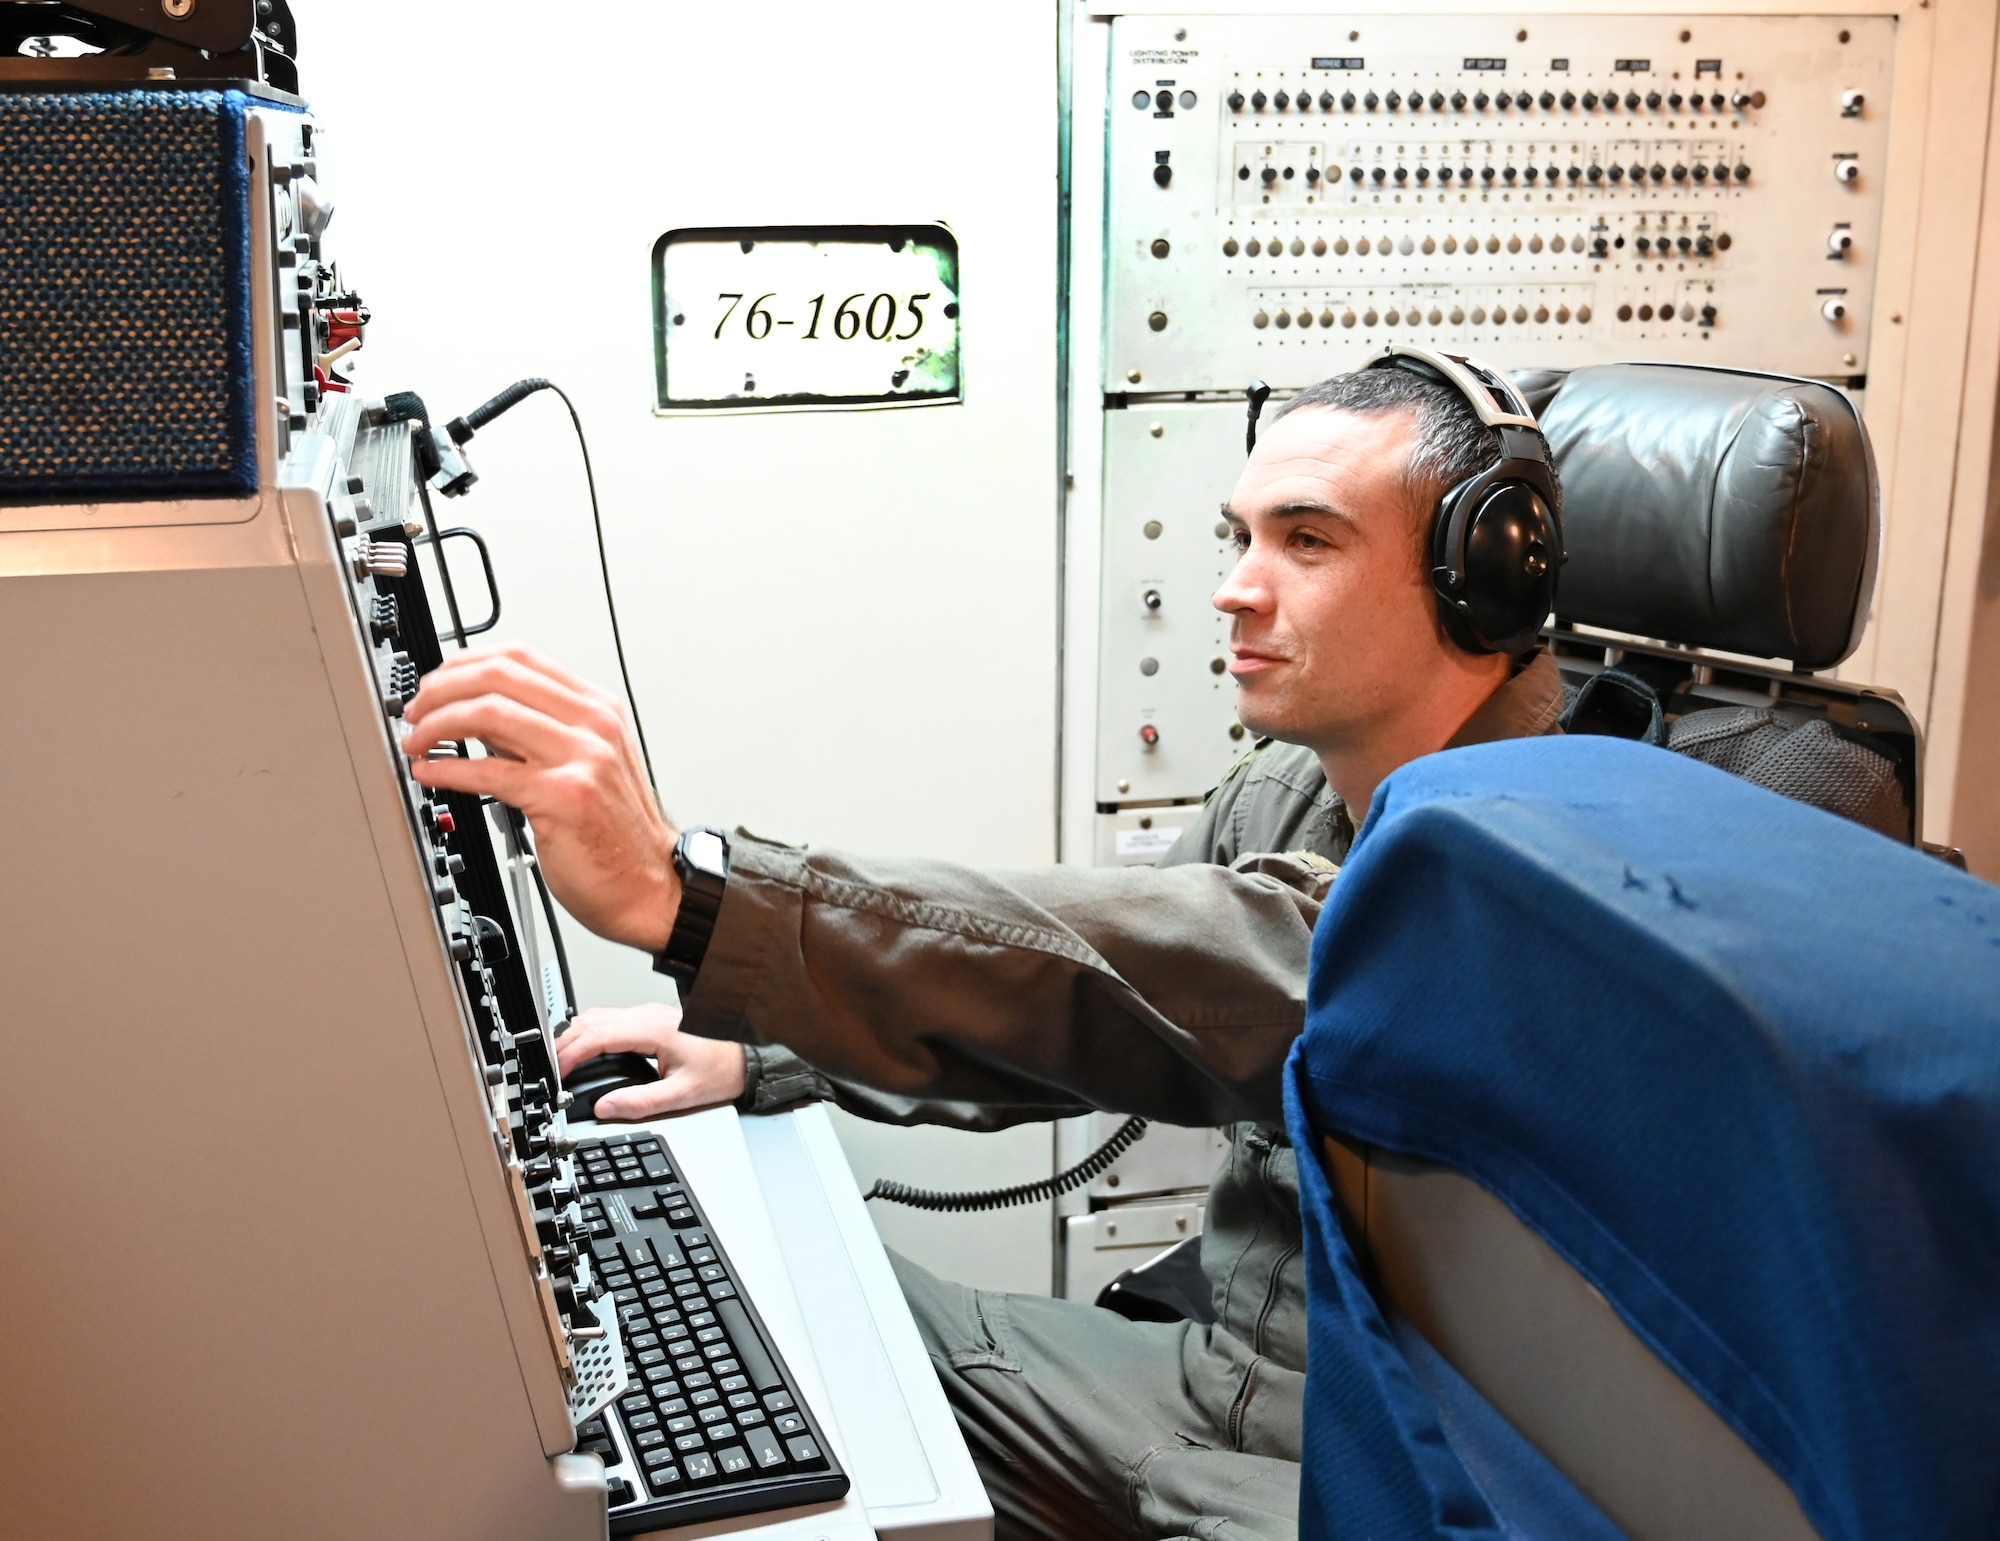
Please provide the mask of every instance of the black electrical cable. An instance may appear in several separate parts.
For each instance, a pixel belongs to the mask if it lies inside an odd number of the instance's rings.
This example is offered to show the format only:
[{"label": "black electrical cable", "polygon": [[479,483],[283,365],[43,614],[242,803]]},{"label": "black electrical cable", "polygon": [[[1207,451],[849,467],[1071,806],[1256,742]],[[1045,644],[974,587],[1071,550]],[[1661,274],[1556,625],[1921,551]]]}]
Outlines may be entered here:
[{"label": "black electrical cable", "polygon": [[445,432],[461,446],[495,418],[540,390],[550,390],[559,397],[568,411],[579,446],[585,470],[601,577],[620,675],[647,774],[657,796],[657,781],[629,672],[608,561],[597,491],[589,449],[578,411],[565,390],[543,377],[519,380],[463,416],[448,423]]},{"label": "black electrical cable", "polygon": [[878,1180],[864,1197],[867,1201],[878,1198],[927,1211],[960,1213],[994,1210],[1047,1200],[1071,1191],[1098,1176],[1144,1134],[1149,1120],[1136,1116],[1127,1119],[1107,1141],[1087,1157],[1052,1177],[1004,1188],[961,1192],[942,1192],[917,1188],[886,1179]]}]

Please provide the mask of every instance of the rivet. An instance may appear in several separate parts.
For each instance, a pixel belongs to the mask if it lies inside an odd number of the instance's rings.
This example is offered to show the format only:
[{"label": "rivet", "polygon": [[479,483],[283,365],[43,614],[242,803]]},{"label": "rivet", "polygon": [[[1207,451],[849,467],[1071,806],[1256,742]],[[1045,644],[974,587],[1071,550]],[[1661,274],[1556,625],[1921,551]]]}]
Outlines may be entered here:
[{"label": "rivet", "polygon": [[1149,432],[1152,437],[1157,438],[1162,438],[1164,431],[1164,424],[1155,422],[1149,425]]},{"label": "rivet", "polygon": [[1141,381],[1141,370],[1134,368],[1128,370],[1126,376],[1128,383],[1137,384]]},{"label": "rivet", "polygon": [[1121,779],[1116,784],[1117,790],[1121,793],[1129,793],[1131,786],[1129,780]]}]

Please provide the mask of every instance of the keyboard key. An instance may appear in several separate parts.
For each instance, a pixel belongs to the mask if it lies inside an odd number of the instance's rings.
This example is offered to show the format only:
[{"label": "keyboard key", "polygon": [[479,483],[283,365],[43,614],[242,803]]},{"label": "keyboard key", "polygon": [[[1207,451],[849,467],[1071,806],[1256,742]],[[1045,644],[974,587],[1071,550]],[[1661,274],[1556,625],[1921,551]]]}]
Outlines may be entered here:
[{"label": "keyboard key", "polygon": [[702,1266],[698,1269],[698,1277],[704,1282],[713,1282],[723,1280],[727,1277],[726,1271],[720,1264],[710,1263]]},{"label": "keyboard key", "polygon": [[656,1496],[665,1497],[682,1490],[684,1483],[680,1470],[670,1465],[657,1468],[649,1472],[647,1478],[649,1487]]},{"label": "keyboard key", "polygon": [[692,1392],[688,1400],[694,1406],[699,1407],[713,1405],[720,1401],[719,1394],[712,1389],[705,1388]]},{"label": "keyboard key", "polygon": [[736,1420],[740,1425],[747,1426],[755,1424],[764,1424],[767,1420],[767,1415],[761,1410],[753,1407],[740,1410],[736,1413]]},{"label": "keyboard key", "polygon": [[684,1459],[684,1469],[689,1480],[696,1482],[713,1480],[717,1474],[714,1461],[707,1453],[695,1452],[687,1455]]},{"label": "keyboard key", "polygon": [[708,1294],[711,1299],[718,1302],[736,1297],[737,1291],[734,1285],[726,1281],[722,1281],[708,1285]]},{"label": "keyboard key", "polygon": [[657,1409],[662,1417],[677,1417],[688,1412],[688,1404],[685,1399],[676,1395],[669,1398],[664,1398],[658,1402]]},{"label": "keyboard key", "polygon": [[736,1440],[739,1436],[733,1424],[723,1423],[708,1427],[705,1432],[711,1444],[720,1445]]},{"label": "keyboard key", "polygon": [[673,1437],[673,1445],[676,1450],[683,1452],[699,1451],[705,1447],[706,1442],[702,1433],[697,1430],[686,1434]]},{"label": "keyboard key", "polygon": [[633,1280],[641,1283],[645,1280],[662,1277],[662,1270],[656,1265],[648,1265],[634,1270],[632,1276]]},{"label": "keyboard key", "polygon": [[630,1266],[635,1269],[652,1265],[655,1260],[651,1254],[649,1242],[641,1236],[627,1239],[620,1243],[620,1252]]},{"label": "keyboard key", "polygon": [[696,1230],[679,1239],[682,1245],[691,1248],[701,1248],[710,1246],[710,1239],[704,1230]]},{"label": "keyboard key", "polygon": [[673,1174],[664,1157],[657,1154],[649,1154],[642,1162],[645,1178],[654,1182],[661,1182],[669,1180]]},{"label": "keyboard key", "polygon": [[663,1350],[655,1348],[641,1351],[636,1356],[636,1363],[642,1368],[666,1363],[668,1359],[667,1353]]},{"label": "keyboard key", "polygon": [[627,1430],[634,1434],[657,1428],[660,1421],[656,1414],[649,1410],[630,1414],[625,1419]]},{"label": "keyboard key", "polygon": [[[748,1387],[748,1379],[740,1375],[730,1375],[719,1382],[720,1389],[725,1393],[733,1393],[744,1390]],[[734,1397],[731,1402],[734,1406]]]},{"label": "keyboard key", "polygon": [[707,1362],[697,1354],[687,1354],[681,1356],[674,1361],[676,1371],[680,1373],[689,1373],[698,1369]]},{"label": "keyboard key", "polygon": [[650,1399],[642,1392],[635,1392],[620,1398],[619,1406],[629,1412],[635,1413],[647,1411],[651,1406]]},{"label": "keyboard key", "polygon": [[[682,1300],[698,1298],[703,1294],[702,1287],[698,1282],[691,1281],[670,1286],[675,1297]],[[665,1281],[648,1281],[645,1287],[650,1291],[652,1286],[657,1284],[666,1289]],[[725,1288],[728,1286],[717,1286],[713,1288]]]},{"label": "keyboard key", "polygon": [[753,1463],[747,1452],[741,1447],[733,1446],[717,1451],[717,1459],[723,1471],[730,1475],[740,1474],[751,1470]]},{"label": "keyboard key", "polygon": [[697,1430],[699,1426],[694,1416],[684,1414],[670,1418],[666,1426],[671,1434],[678,1435]]},{"label": "keyboard key", "polygon": [[649,1470],[672,1465],[676,1458],[674,1452],[666,1449],[658,1449],[647,1452],[642,1458],[642,1462]]},{"label": "keyboard key", "polygon": [[693,1373],[684,1375],[684,1384],[691,1390],[698,1387],[705,1387],[712,1384],[712,1377],[703,1373]]},{"label": "keyboard key", "polygon": [[650,1429],[634,1435],[632,1442],[635,1450],[644,1451],[660,1447],[666,1443],[667,1437],[665,1433],[657,1429]]},{"label": "keyboard key", "polygon": [[669,1225],[677,1229],[693,1226],[696,1222],[695,1212],[691,1209],[683,1207],[665,1211],[665,1217]]},{"label": "keyboard key", "polygon": [[743,1380],[747,1385],[747,1380],[740,1375],[741,1365],[734,1357],[725,1359],[718,1359],[711,1364],[710,1368],[713,1373],[726,1376],[734,1380]]},{"label": "keyboard key", "polygon": [[754,1408],[757,1404],[757,1399],[754,1393],[747,1391],[743,1391],[728,1395],[727,1400],[728,1406],[733,1409]]},{"label": "keyboard key", "polygon": [[778,1441],[767,1428],[747,1428],[743,1431],[744,1443],[756,1465],[762,1470],[783,1466],[787,1458]]},{"label": "keyboard key", "polygon": [[795,1404],[789,1393],[780,1390],[766,1395],[763,1399],[766,1408],[775,1413],[793,1408]]},{"label": "keyboard key", "polygon": [[635,1351],[641,1351],[659,1347],[660,1339],[656,1334],[649,1332],[633,1334],[625,1340],[627,1347]]},{"label": "keyboard key", "polygon": [[824,1458],[814,1441],[808,1435],[800,1435],[786,1440],[785,1447],[792,1460],[799,1465],[819,1465],[824,1463]]},{"label": "keyboard key", "polygon": [[730,1409],[721,1405],[710,1405],[703,1407],[698,1415],[700,1422],[704,1424],[711,1424],[727,1421],[730,1416]]},{"label": "keyboard key", "polygon": [[780,1435],[788,1436],[807,1432],[807,1426],[804,1419],[796,1411],[774,1415],[773,1426]]},{"label": "keyboard key", "polygon": [[688,1253],[688,1262],[698,1265],[705,1264],[712,1264],[718,1261],[717,1254],[710,1247],[696,1247]]},{"label": "keyboard key", "polygon": [[631,1484],[622,1478],[612,1478],[607,1485],[607,1507],[614,1508],[636,1502],[637,1496]]},{"label": "keyboard key", "polygon": [[703,1308],[698,1310],[687,1316],[686,1321],[690,1327],[699,1330],[717,1325],[717,1320],[714,1314],[706,1309],[704,1304]]}]

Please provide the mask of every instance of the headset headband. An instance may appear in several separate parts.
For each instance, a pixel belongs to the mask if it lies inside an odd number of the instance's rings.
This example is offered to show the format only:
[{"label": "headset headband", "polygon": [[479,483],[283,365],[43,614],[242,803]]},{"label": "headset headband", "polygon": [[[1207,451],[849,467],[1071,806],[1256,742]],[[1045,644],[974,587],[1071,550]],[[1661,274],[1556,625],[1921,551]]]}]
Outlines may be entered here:
[{"label": "headset headband", "polygon": [[1539,424],[1514,386],[1504,374],[1469,356],[1453,355],[1412,345],[1390,343],[1361,367],[1365,368],[1390,367],[1413,368],[1413,372],[1439,374],[1460,393],[1485,425],[1491,428],[1516,427],[1539,431]]}]

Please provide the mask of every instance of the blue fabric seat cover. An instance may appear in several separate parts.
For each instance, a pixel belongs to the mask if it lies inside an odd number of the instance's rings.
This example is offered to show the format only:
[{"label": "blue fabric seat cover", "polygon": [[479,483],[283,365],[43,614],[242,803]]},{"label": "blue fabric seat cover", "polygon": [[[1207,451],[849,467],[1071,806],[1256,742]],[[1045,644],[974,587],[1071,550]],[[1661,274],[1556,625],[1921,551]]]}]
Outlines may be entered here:
[{"label": "blue fabric seat cover", "polygon": [[1451,1166],[1490,1189],[1598,1288],[1636,1333],[1710,1403],[1787,1482],[1826,1541],[2000,1537],[2000,891],[1861,828],[1662,750],[1605,738],[1515,740],[1413,761],[1385,782],[1314,937],[1307,1026],[1287,1069],[1288,1115],[1301,1158],[1311,1316],[1301,1532],[1330,1538],[1497,1537],[1510,1532],[1452,1445],[1359,1273],[1316,1153],[1326,1132]]}]

